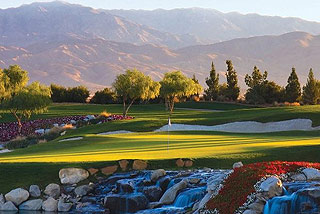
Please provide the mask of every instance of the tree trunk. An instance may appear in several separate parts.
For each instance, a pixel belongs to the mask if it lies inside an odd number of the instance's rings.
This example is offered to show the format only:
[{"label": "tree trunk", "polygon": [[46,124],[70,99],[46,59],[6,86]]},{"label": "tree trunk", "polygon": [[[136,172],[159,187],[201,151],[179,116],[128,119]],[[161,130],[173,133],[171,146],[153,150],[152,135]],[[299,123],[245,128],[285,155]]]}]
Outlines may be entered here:
[{"label": "tree trunk", "polygon": [[123,117],[126,117],[126,107],[125,98],[123,98]]},{"label": "tree trunk", "polygon": [[12,113],[15,117],[18,123],[18,133],[21,134],[22,128],[21,118],[15,113],[17,112],[12,112]]},{"label": "tree trunk", "polygon": [[126,109],[125,112],[125,116],[127,116],[128,111],[132,105],[135,100],[136,99],[133,99]]}]

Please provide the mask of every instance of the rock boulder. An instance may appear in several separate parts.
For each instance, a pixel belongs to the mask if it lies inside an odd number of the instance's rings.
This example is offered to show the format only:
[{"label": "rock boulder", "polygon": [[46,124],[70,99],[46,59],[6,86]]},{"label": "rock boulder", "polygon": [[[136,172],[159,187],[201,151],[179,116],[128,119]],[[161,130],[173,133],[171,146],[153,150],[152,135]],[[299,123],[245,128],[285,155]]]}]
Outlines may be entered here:
[{"label": "rock boulder", "polygon": [[42,207],[43,210],[49,212],[56,212],[58,209],[58,201],[51,197],[48,198],[48,199],[43,202]]},{"label": "rock boulder", "polygon": [[18,209],[14,204],[13,202],[9,201],[0,206],[0,211],[18,211]]},{"label": "rock boulder", "polygon": [[152,182],[156,182],[160,177],[162,177],[166,175],[166,171],[163,169],[157,169],[159,170],[154,170],[151,175],[151,180]]},{"label": "rock boulder", "polygon": [[163,204],[169,204],[173,203],[175,199],[178,192],[179,191],[187,187],[188,182],[186,181],[188,180],[183,180],[168,189],[161,198],[159,202]]},{"label": "rock boulder", "polygon": [[19,209],[22,210],[34,211],[38,211],[41,210],[43,201],[40,199],[33,199],[35,200],[30,200],[23,203],[19,206]]},{"label": "rock boulder", "polygon": [[118,165],[113,165],[115,166],[110,166],[102,168],[101,171],[104,175],[110,175],[114,173],[118,170]]},{"label": "rock boulder", "polygon": [[142,160],[135,160],[133,163],[133,169],[136,170],[145,170],[147,167],[147,162]]},{"label": "rock boulder", "polygon": [[50,184],[45,188],[44,193],[50,197],[57,199],[60,195],[61,192],[60,187],[58,184],[51,183],[53,184]]},{"label": "rock boulder", "polygon": [[303,170],[302,173],[306,176],[307,180],[320,180],[320,171],[317,169],[311,168],[307,168]]},{"label": "rock boulder", "polygon": [[64,168],[66,169],[61,169],[59,172],[59,177],[62,184],[76,184],[81,181],[87,179],[89,176],[89,172],[83,169],[79,168]]},{"label": "rock boulder", "polygon": [[29,190],[30,196],[35,198],[40,197],[41,193],[40,189],[38,185],[31,185],[29,188]]},{"label": "rock boulder", "polygon": [[270,177],[269,177],[264,181],[261,183],[260,187],[263,191],[267,193],[269,198],[273,198],[273,197],[282,195],[283,190],[282,186],[282,182],[281,181],[278,177],[272,176]]},{"label": "rock boulder", "polygon": [[6,201],[10,201],[14,203],[17,207],[18,206],[23,202],[26,201],[29,197],[29,193],[28,191],[21,188],[16,188],[18,189],[15,189],[6,194],[5,197]]}]

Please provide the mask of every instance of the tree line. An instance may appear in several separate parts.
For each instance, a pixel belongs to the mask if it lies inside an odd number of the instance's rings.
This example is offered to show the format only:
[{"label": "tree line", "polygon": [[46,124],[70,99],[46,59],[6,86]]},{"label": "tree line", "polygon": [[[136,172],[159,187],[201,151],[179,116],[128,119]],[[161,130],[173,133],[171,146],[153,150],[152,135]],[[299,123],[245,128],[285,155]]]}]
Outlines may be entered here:
[{"label": "tree line", "polygon": [[[171,114],[174,109],[175,102],[195,95],[197,96],[203,92],[203,89],[196,77],[190,78],[186,77],[181,71],[175,71],[166,73],[160,82],[153,81],[150,77],[135,69],[132,69],[118,75],[112,85],[112,88],[106,88],[95,93],[90,102],[100,104],[119,103],[123,103],[123,115],[126,116],[133,103],[141,102],[163,101],[167,109]],[[24,117],[28,118],[34,113],[40,113],[46,111],[48,106],[52,102],[69,102],[86,103],[89,96],[89,90],[84,86],[70,87],[68,88],[54,84],[49,87],[36,82],[27,85],[29,79],[28,72],[22,69],[17,65],[13,65],[6,69],[0,69],[0,110],[12,113],[21,129],[21,119]],[[285,87],[281,87],[273,81],[268,80],[268,71],[262,73],[257,66],[254,66],[252,73],[245,76],[245,82],[248,87],[245,97],[246,103],[257,104],[271,104],[277,102],[300,102],[304,104],[316,104],[320,103],[320,81],[315,79],[312,69],[310,69],[307,82],[305,86],[301,87],[295,68],[293,68]],[[227,60],[226,63],[227,70],[226,75],[227,83],[219,84],[219,75],[215,69],[214,63],[212,61],[210,75],[206,80],[207,88],[204,92],[204,96],[206,100],[213,101],[221,99],[231,101],[235,101],[239,98],[240,90],[238,83],[238,77],[231,60]]]},{"label": "tree line", "polygon": [[[245,101],[250,104],[270,104],[286,102],[293,103],[297,102],[305,104],[319,104],[320,100],[320,81],[316,80],[312,68],[310,69],[306,85],[301,88],[301,85],[295,68],[293,67],[287,81],[287,86],[282,87],[273,81],[268,80],[268,71],[261,72],[257,66],[254,67],[251,75],[247,74],[245,77],[245,82],[248,88],[245,94]],[[210,74],[208,78],[206,78],[206,83],[208,87],[205,91],[205,99],[209,101],[221,100],[228,101],[235,101],[239,98],[240,89],[238,85],[238,77],[231,60],[226,60],[227,67],[226,78],[227,82],[223,84],[219,84],[219,75],[216,71],[213,62],[212,62]]]}]

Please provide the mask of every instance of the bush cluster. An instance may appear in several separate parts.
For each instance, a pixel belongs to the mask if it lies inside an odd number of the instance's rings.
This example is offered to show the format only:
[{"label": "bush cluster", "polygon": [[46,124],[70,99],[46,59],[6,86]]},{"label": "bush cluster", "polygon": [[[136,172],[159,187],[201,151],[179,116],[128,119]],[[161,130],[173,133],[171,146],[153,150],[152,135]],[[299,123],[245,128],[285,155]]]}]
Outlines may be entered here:
[{"label": "bush cluster", "polygon": [[67,88],[63,86],[52,84],[51,85],[51,93],[52,91],[51,98],[53,102],[56,102],[60,103],[63,102],[83,103],[85,103],[86,102],[90,94],[88,89],[84,86],[71,87]]}]

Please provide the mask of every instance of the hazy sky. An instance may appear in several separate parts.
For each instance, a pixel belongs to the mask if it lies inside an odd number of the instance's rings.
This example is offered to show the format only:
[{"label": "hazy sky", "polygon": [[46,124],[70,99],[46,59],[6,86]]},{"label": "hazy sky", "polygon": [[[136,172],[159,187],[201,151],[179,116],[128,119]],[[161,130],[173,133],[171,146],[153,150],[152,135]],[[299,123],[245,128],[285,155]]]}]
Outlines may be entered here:
[{"label": "hazy sky", "polygon": [[[309,20],[320,21],[320,0],[64,0],[71,3],[76,3],[96,8],[113,9],[154,9],[161,8],[165,9],[180,8],[198,7],[207,8],[211,8],[219,10],[223,12],[228,12],[237,11],[243,13],[258,13],[264,15],[270,15],[298,17]],[[39,1],[49,1],[47,0],[0,0],[0,8],[17,7],[23,4]]]}]

